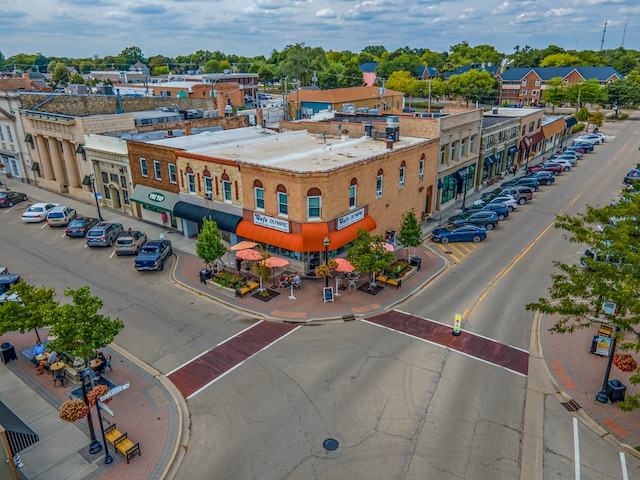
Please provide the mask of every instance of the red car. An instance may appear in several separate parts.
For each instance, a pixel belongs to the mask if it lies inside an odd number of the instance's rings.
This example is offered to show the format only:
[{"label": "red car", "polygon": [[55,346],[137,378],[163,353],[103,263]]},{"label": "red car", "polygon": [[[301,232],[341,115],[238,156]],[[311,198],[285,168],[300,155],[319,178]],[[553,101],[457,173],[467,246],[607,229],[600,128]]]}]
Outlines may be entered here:
[{"label": "red car", "polygon": [[551,172],[555,175],[559,175],[563,170],[563,166],[557,163],[553,162],[546,162],[534,166],[528,167],[527,172],[531,173],[542,170]]}]

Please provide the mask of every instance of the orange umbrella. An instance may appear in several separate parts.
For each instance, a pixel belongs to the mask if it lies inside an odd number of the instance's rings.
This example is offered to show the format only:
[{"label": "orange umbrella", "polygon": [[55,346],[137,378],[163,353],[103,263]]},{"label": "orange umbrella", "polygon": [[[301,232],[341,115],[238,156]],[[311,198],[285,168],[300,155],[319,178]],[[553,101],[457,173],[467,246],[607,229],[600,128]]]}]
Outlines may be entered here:
[{"label": "orange umbrella", "polygon": [[335,261],[336,261],[338,265],[336,269],[334,269],[338,272],[351,272],[355,270],[355,267],[348,260],[341,258],[336,258]]},{"label": "orange umbrella", "polygon": [[254,248],[257,244],[253,242],[249,241],[242,241],[230,247],[230,250],[235,251],[237,251]]},{"label": "orange umbrella", "polygon": [[271,268],[283,267],[289,264],[288,260],[279,257],[275,257],[273,256],[268,258],[263,261],[263,264],[268,267]]},{"label": "orange umbrella", "polygon": [[241,259],[244,260],[261,260],[262,258],[262,254],[258,251],[251,249],[245,249],[236,252],[236,257]]}]

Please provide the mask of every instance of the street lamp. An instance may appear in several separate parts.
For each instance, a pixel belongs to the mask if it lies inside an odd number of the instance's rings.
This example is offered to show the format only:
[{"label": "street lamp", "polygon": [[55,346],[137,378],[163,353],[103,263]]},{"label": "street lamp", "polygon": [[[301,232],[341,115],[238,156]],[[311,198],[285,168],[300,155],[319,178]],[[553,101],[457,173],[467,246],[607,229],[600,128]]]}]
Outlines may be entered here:
[{"label": "street lamp", "polygon": [[613,357],[615,351],[617,338],[617,334],[620,330],[620,328],[616,326],[615,329],[615,333],[612,340],[608,354],[608,359],[604,377],[600,392],[595,397],[598,402],[603,403],[608,403],[608,398],[607,391],[609,378]]},{"label": "street lamp", "polygon": [[90,403],[88,399],[86,385],[86,379],[88,375],[85,375],[85,372],[89,369],[85,369],[81,375],[81,384],[83,399],[88,408],[88,412],[87,416],[91,441],[89,452],[93,454],[99,453],[102,449],[102,445],[100,443],[96,438],[95,432],[92,420],[91,412]]},{"label": "street lamp", "polygon": [[98,219],[100,222],[103,221],[103,216],[102,218],[98,199],[98,195],[96,187],[96,182],[95,175],[92,174],[90,177],[91,177],[91,184],[96,204],[97,209]]},{"label": "street lamp", "polygon": [[[325,248],[325,265],[328,271],[328,249],[330,244],[330,240],[327,234],[323,240],[323,244]],[[326,287],[329,287],[329,278],[328,274],[325,278],[326,282]]]},{"label": "street lamp", "polygon": [[525,169],[525,173],[527,173],[529,159],[530,157],[530,148],[532,143],[532,139],[528,137],[525,140],[526,147],[527,147],[525,152],[526,156]]}]

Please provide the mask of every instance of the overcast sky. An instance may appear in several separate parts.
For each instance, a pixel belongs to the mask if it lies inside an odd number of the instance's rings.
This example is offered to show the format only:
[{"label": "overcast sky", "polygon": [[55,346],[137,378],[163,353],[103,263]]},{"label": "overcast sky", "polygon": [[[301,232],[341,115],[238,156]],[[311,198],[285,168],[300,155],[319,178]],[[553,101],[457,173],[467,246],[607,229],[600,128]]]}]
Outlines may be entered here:
[{"label": "overcast sky", "polygon": [[0,51],[7,57],[19,53],[41,53],[46,56],[82,57],[116,55],[129,46],[139,46],[146,57],[161,54],[173,57],[192,53],[200,49],[247,56],[268,55],[275,49],[280,51],[290,44],[300,43],[329,50],[360,52],[367,45],[383,45],[390,51],[406,46],[413,48],[425,47],[438,52],[448,51],[450,46],[466,40],[470,45],[489,44],[504,53],[512,53],[516,45],[544,48],[552,44],[568,49],[600,50],[604,21],[608,21],[604,44],[605,50],[619,47],[640,50],[640,0],[444,0],[134,0],[0,0]]}]

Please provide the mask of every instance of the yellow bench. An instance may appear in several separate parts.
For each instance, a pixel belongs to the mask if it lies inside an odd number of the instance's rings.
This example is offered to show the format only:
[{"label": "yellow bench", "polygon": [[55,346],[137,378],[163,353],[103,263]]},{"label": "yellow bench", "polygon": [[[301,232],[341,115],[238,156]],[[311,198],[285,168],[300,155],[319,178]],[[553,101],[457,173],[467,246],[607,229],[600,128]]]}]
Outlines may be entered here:
[{"label": "yellow bench", "polygon": [[139,442],[135,443],[128,438],[127,433],[122,433],[117,429],[116,424],[112,424],[104,430],[105,437],[115,448],[118,451],[126,457],[128,463],[131,458],[135,455],[141,455]]},{"label": "yellow bench", "polygon": [[397,290],[401,285],[402,281],[401,279],[391,279],[381,275],[377,276],[376,277],[376,282],[384,283],[390,285],[396,286]]},{"label": "yellow bench", "polygon": [[252,282],[246,286],[238,289],[236,289],[236,296],[241,297],[242,299],[245,294],[250,293],[254,290],[259,288],[260,284],[256,282]]}]

